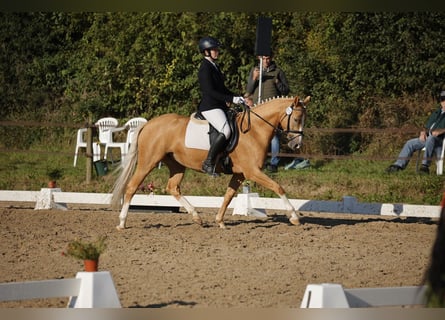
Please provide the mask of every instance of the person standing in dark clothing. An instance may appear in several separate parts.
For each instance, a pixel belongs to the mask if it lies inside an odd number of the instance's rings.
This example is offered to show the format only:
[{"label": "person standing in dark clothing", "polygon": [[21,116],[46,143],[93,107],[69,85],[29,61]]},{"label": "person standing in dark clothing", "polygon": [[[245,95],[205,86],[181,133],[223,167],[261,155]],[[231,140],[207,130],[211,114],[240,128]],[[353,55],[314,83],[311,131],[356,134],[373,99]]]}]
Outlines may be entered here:
[{"label": "person standing in dark clothing", "polygon": [[[262,59],[263,65],[263,73],[261,79],[261,97],[259,92],[260,70],[259,65],[251,69],[246,87],[247,94],[251,95],[254,103],[259,103],[263,100],[275,97],[287,95],[289,92],[289,86],[285,74],[277,65],[273,60],[271,56],[260,56],[259,59]],[[271,142],[271,152],[272,156],[270,162],[267,168],[270,172],[277,172],[279,160],[278,154],[280,149],[280,138],[278,135],[274,135]],[[259,102],[259,95],[261,100]]]}]

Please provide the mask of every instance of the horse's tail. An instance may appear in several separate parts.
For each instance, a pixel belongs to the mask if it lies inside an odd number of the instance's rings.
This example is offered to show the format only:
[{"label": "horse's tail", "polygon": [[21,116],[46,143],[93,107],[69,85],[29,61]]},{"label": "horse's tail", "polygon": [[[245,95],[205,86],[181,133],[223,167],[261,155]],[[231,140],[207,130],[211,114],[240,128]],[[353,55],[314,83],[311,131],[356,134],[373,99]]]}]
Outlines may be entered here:
[{"label": "horse's tail", "polygon": [[119,168],[121,171],[119,176],[115,182],[113,189],[111,200],[110,204],[113,209],[118,209],[121,205],[121,201],[126,189],[128,183],[136,166],[138,157],[138,137],[143,125],[136,130],[127,155],[125,158],[125,162],[122,167]]}]

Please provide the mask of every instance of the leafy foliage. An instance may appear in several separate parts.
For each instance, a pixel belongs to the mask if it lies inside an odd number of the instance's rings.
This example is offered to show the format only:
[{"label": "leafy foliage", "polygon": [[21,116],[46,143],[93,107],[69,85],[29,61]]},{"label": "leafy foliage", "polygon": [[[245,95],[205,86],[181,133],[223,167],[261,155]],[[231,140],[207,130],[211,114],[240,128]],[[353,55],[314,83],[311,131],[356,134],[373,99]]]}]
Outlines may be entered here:
[{"label": "leafy foliage", "polygon": [[[224,45],[219,62],[226,76],[226,85],[237,94],[243,94],[249,69],[257,62],[254,53],[257,16],[270,16],[273,22],[272,45],[275,59],[286,74],[291,87],[291,95],[313,95],[307,125],[327,128],[350,127],[374,127],[385,128],[388,124],[400,125],[409,119],[419,127],[434,106],[445,77],[444,52],[442,48],[445,12],[276,12],[254,13],[232,12],[111,12],[95,13],[31,12],[27,13],[0,13],[0,117],[6,120],[26,120],[81,123],[104,116],[113,116],[123,119],[138,116],[149,118],[168,112],[187,114],[193,112],[200,99],[197,71],[201,57],[197,49],[199,38],[206,35],[216,36]],[[315,141],[313,148],[323,152],[329,149],[342,154],[348,154],[363,150],[374,141],[359,136],[351,137],[337,135]],[[26,149],[42,137],[37,130],[27,129],[24,138],[22,133],[1,132],[4,146],[22,145]],[[396,109],[396,115],[386,111]],[[410,97],[411,103],[404,103]]]},{"label": "leafy foliage", "polygon": [[96,241],[92,242],[88,242],[80,240],[74,240],[70,242],[67,246],[66,252],[63,254],[65,255],[73,257],[77,259],[84,260],[98,260],[100,256],[106,248],[106,236],[100,236]]},{"label": "leafy foliage", "polygon": [[47,176],[52,180],[56,180],[60,179],[63,175],[63,171],[61,169],[57,168],[48,168],[47,171]]}]

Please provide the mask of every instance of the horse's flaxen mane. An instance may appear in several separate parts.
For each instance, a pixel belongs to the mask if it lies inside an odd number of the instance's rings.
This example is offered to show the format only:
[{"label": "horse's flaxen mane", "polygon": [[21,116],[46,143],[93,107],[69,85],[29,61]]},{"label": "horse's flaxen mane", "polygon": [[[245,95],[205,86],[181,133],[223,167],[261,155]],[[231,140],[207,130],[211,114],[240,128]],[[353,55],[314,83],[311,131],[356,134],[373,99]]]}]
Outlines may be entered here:
[{"label": "horse's flaxen mane", "polygon": [[295,97],[291,96],[292,97],[286,96],[276,96],[274,97],[268,98],[261,101],[259,104],[255,103],[253,107],[256,107],[271,101],[273,100],[284,99],[292,99]]}]

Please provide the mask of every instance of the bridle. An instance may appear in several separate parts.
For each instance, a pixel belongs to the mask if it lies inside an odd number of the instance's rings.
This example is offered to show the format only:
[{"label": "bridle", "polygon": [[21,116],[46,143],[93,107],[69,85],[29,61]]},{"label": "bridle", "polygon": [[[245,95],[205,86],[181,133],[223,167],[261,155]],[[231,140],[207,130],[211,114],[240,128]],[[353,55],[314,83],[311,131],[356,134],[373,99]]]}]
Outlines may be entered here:
[{"label": "bridle", "polygon": [[285,130],[278,128],[274,130],[280,130],[279,134],[283,134],[284,133],[286,134],[293,133],[297,135],[294,138],[297,136],[304,136],[302,128],[304,127],[305,112],[303,112],[303,116],[301,120],[300,130],[290,130],[290,126],[291,116],[294,110],[302,108],[304,110],[306,109],[306,105],[305,107],[303,100],[299,100],[298,104],[292,103],[287,109],[286,107],[286,112],[281,119],[280,122],[287,116],[287,129]]},{"label": "bridle", "polygon": [[[306,109],[306,107],[303,100],[300,99],[296,105],[293,101],[290,106],[287,107],[285,113],[280,120],[279,123],[281,123],[286,116],[287,118],[287,126],[286,131],[279,126],[281,125],[275,126],[254,111],[244,104],[243,113],[241,121],[240,129],[243,134],[249,131],[251,127],[250,117],[250,113],[252,113],[273,128],[275,133],[279,135],[292,133],[296,135],[290,139],[290,141],[300,136],[304,136],[303,130],[291,130],[290,127],[291,116],[294,110],[301,108]],[[244,130],[242,127],[246,113],[248,118],[248,124],[247,129]],[[303,128],[305,115],[303,115],[302,119],[302,123],[300,128]]]}]

